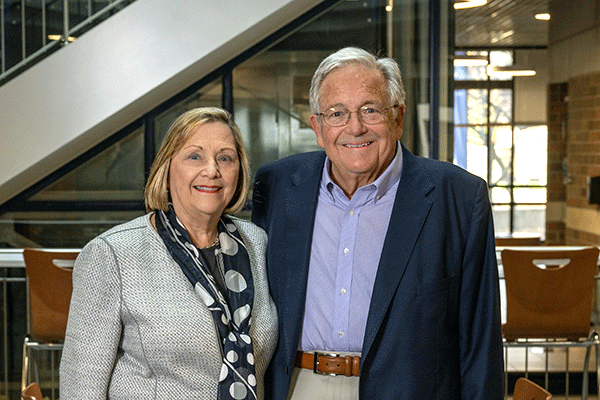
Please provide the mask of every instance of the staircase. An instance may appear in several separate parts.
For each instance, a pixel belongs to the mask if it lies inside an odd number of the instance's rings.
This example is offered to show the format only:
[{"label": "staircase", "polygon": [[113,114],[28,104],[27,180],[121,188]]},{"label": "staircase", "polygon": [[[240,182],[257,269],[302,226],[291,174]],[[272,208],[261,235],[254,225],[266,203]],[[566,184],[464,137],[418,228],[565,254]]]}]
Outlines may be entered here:
[{"label": "staircase", "polygon": [[59,168],[164,101],[218,68],[322,1],[318,0],[273,0],[266,2],[239,0],[229,3],[218,0],[188,1],[184,0],[137,0],[118,13],[0,87],[0,205],[51,172]]}]

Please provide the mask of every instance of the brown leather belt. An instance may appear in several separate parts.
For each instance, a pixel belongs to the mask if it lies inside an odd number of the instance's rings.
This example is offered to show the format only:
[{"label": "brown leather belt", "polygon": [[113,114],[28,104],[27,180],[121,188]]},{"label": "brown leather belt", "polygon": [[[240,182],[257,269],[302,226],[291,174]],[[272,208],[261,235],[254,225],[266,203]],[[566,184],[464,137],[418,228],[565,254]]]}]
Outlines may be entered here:
[{"label": "brown leather belt", "polygon": [[360,356],[343,356],[338,354],[314,352],[315,353],[310,353],[298,351],[296,356],[295,367],[313,370],[314,373],[336,375],[355,376],[359,376],[360,362]]}]

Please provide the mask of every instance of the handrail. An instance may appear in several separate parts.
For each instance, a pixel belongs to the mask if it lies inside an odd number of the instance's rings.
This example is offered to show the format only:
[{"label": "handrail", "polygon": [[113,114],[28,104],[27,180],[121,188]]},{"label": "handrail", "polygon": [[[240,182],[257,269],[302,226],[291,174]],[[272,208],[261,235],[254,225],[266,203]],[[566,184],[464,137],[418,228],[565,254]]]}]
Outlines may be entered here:
[{"label": "handrail", "polygon": [[69,38],[76,35],[81,32],[84,28],[88,28],[100,22],[98,20],[119,6],[129,4],[136,0],[109,0],[109,4],[93,14],[91,13],[92,9],[92,2],[88,0],[87,13],[87,18],[74,27],[69,28],[69,4],[68,0],[62,0],[63,4],[63,33],[60,40],[46,43],[47,31],[46,0],[42,0],[41,4],[42,16],[41,26],[42,36],[42,47],[37,50],[29,56],[26,55],[27,42],[25,33],[27,22],[25,19],[25,10],[26,0],[21,0],[21,36],[22,60],[7,70],[6,67],[6,59],[7,51],[6,47],[5,20],[5,0],[0,0],[0,8],[2,11],[2,17],[0,25],[1,34],[0,39],[1,46],[0,51],[1,66],[0,85],[4,84],[13,77],[17,75],[44,58],[51,53],[51,50],[58,50],[58,47],[63,47],[69,43]]}]

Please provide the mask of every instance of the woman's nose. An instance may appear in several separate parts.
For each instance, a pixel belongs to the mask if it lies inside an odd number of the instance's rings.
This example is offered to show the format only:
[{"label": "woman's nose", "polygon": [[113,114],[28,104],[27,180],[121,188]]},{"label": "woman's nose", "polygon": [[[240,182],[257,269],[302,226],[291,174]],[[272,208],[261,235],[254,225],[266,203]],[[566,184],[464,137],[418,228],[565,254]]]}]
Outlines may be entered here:
[{"label": "woman's nose", "polygon": [[218,164],[216,160],[210,159],[203,165],[202,171],[203,175],[211,178],[213,177],[217,177],[220,173]]}]

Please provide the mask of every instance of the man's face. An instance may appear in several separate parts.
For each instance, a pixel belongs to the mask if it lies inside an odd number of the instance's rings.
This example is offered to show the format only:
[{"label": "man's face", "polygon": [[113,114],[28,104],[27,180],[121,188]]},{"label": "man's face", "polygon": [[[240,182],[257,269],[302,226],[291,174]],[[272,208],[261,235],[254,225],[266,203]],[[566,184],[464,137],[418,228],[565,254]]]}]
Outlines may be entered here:
[{"label": "man's face", "polygon": [[[389,165],[395,155],[396,145],[402,134],[402,124],[405,106],[398,106],[395,119],[393,109],[387,110],[383,121],[376,124],[366,124],[360,120],[356,112],[351,112],[349,121],[345,126],[333,127],[328,125],[317,115],[311,115],[311,124],[316,136],[318,145],[324,149],[331,161],[330,176],[350,197],[357,188],[371,183],[378,178]],[[364,106],[371,106],[380,110],[393,106],[387,98],[385,79],[380,72],[357,64],[351,64],[332,71],[324,80],[321,87],[320,111],[322,112],[331,108],[344,108],[350,111],[355,111]]]}]

